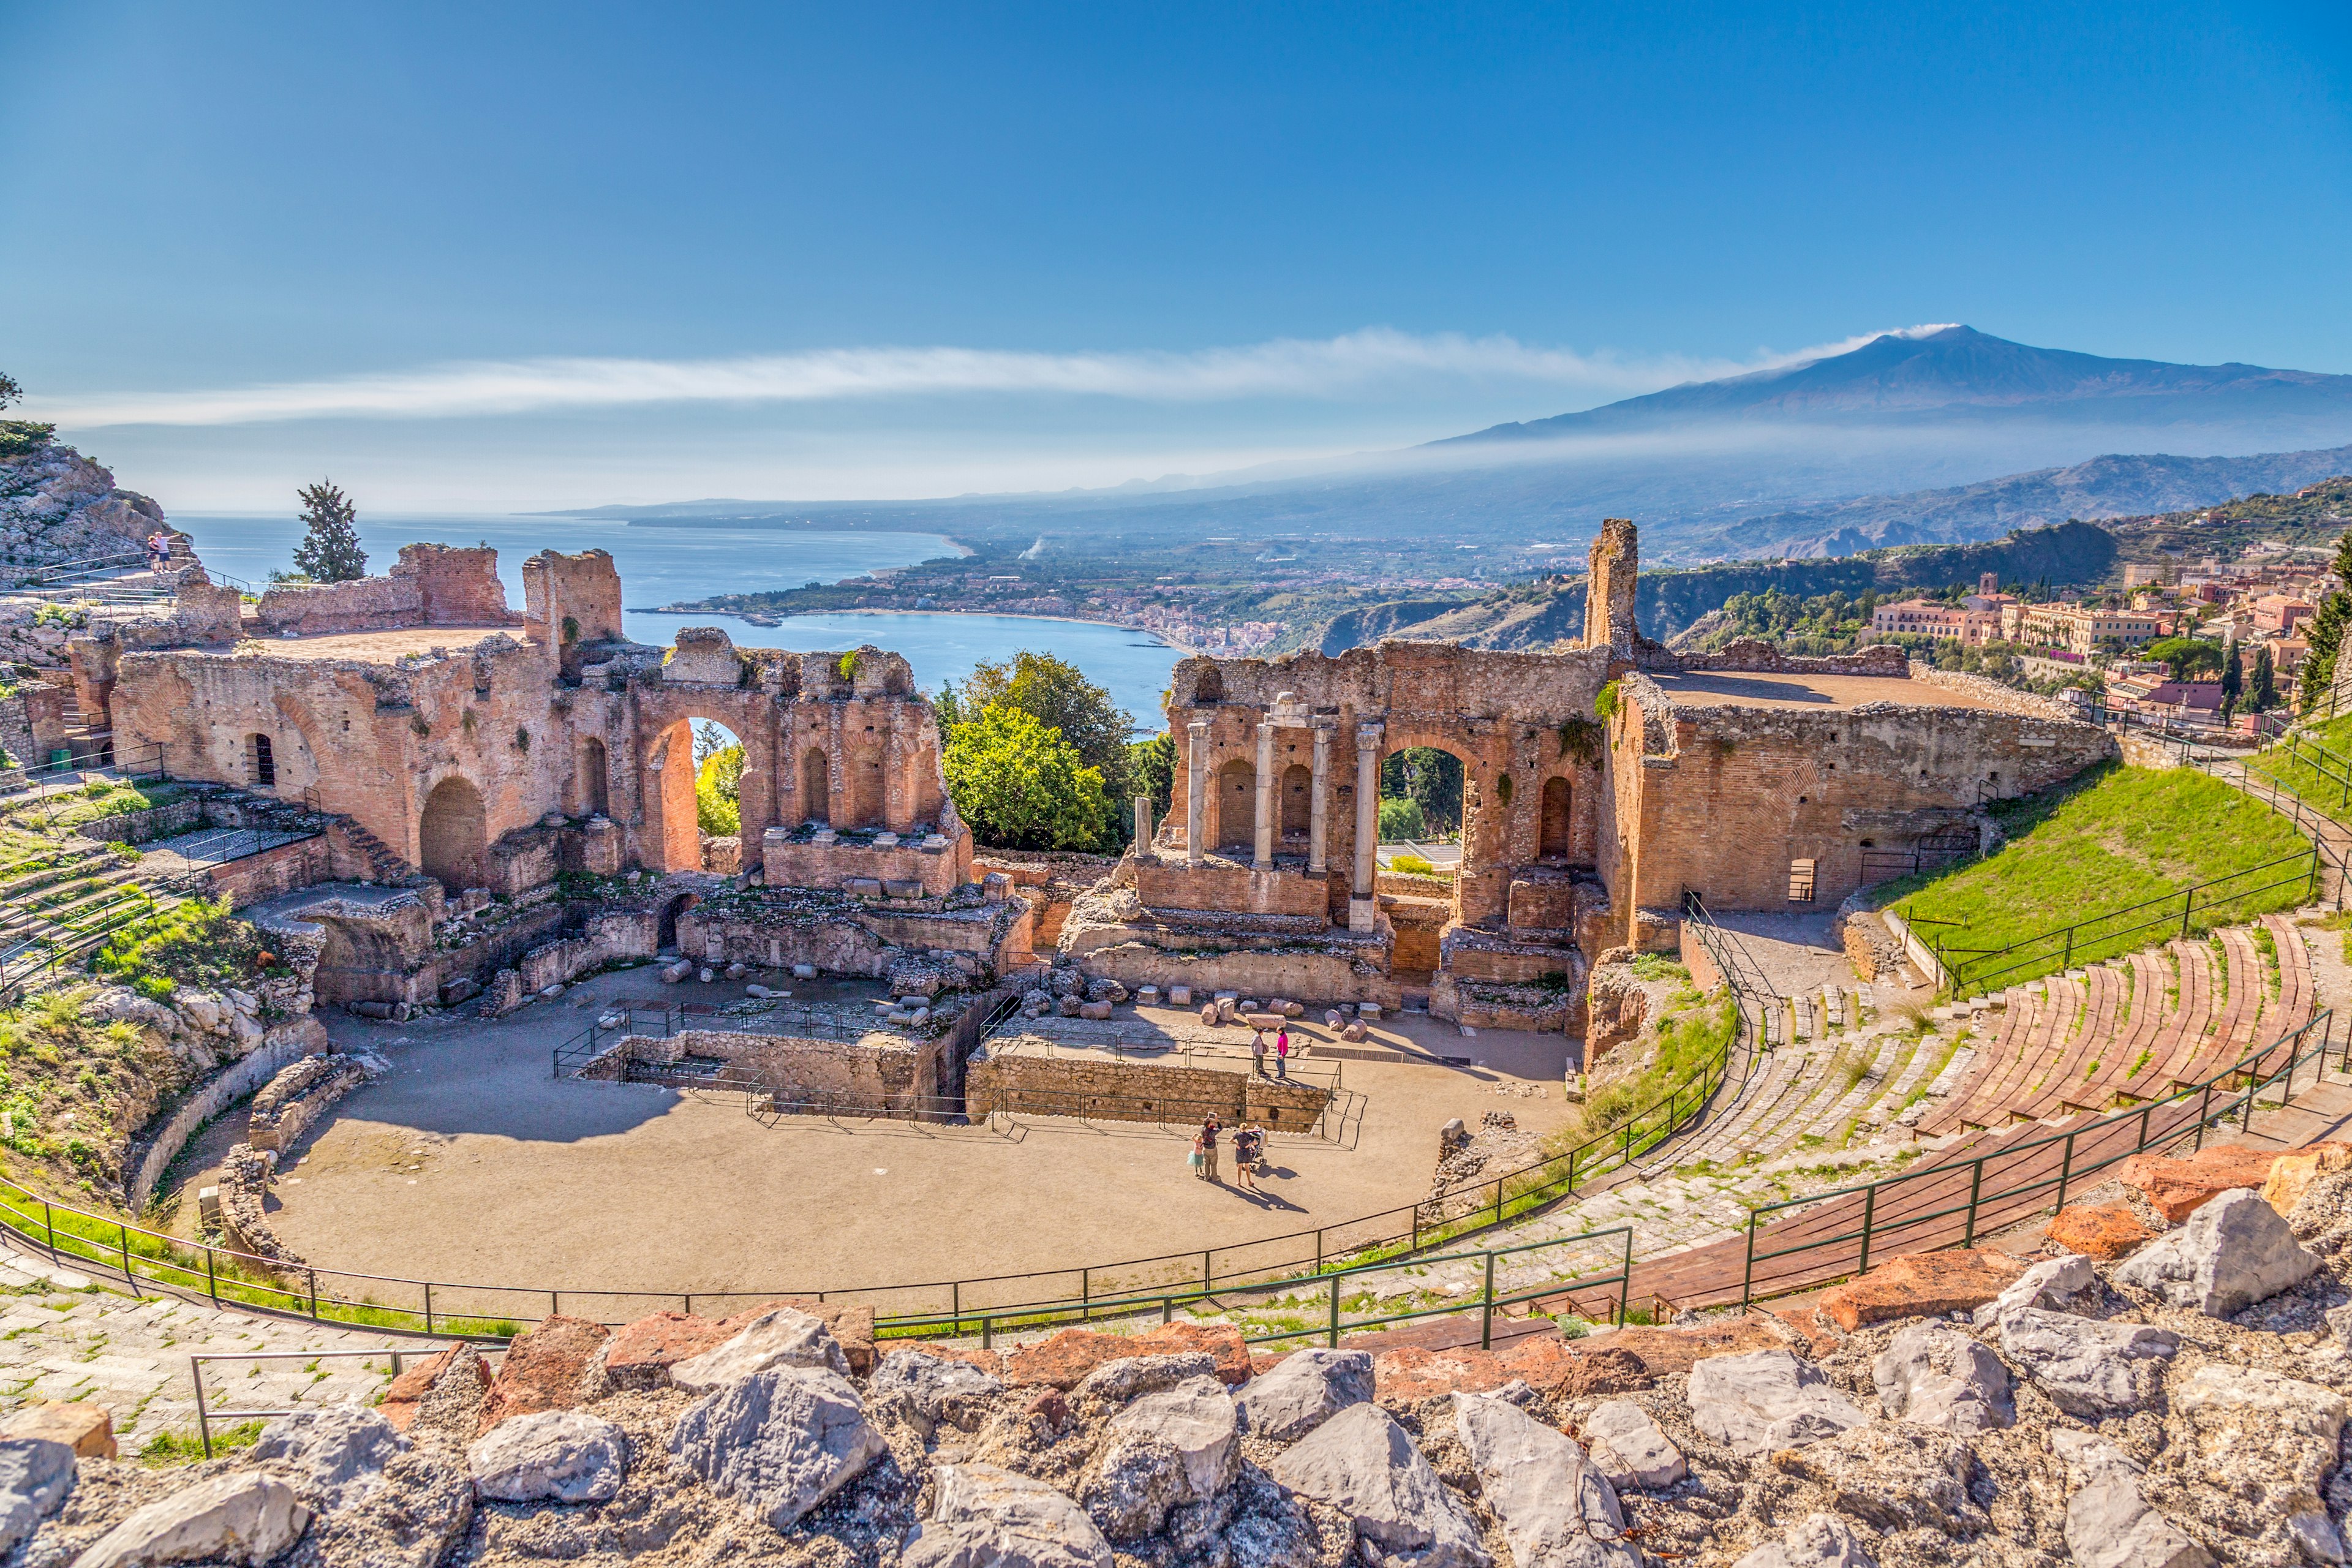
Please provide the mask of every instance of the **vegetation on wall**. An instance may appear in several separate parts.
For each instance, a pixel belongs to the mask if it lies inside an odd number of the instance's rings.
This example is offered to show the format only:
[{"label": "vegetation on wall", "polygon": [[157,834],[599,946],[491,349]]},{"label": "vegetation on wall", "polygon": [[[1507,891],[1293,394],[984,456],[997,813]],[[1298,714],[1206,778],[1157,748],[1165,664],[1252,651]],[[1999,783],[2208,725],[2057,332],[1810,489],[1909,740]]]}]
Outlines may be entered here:
[{"label": "vegetation on wall", "polygon": [[227,899],[216,900],[190,900],[132,922],[114,932],[92,960],[92,971],[103,977],[129,984],[156,999],[167,998],[179,984],[215,990],[226,986],[250,987],[257,980],[294,973],[268,950],[259,930],[231,913]]}]

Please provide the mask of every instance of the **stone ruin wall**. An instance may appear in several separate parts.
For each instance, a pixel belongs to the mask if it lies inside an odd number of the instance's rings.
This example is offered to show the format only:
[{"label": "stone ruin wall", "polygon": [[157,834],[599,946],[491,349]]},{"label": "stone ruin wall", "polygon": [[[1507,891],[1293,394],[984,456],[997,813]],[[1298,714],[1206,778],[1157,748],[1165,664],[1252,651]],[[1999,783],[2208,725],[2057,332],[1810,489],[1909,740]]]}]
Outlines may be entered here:
[{"label": "stone ruin wall", "polygon": [[254,610],[255,630],[263,636],[370,632],[433,626],[489,627],[522,625],[521,618],[509,611],[496,568],[496,551],[417,542],[402,548],[397,563],[387,574],[330,584],[284,584],[269,586]]},{"label": "stone ruin wall", "polygon": [[937,1116],[945,1109],[939,1100],[947,1040],[917,1040],[876,1033],[856,1042],[691,1029],[663,1037],[628,1037],[615,1047],[632,1063],[657,1068],[689,1058],[721,1060],[756,1077],[760,1092],[804,1106],[862,1110],[907,1118]]},{"label": "stone ruin wall", "polygon": [[[1089,1119],[1166,1124],[1197,1124],[1213,1113],[1229,1131],[1245,1118],[1271,1130],[1304,1131],[1321,1115],[1329,1095],[1320,1085],[1263,1079],[1240,1072],[989,1049],[975,1053],[965,1066],[965,1098],[969,1114],[974,1118],[992,1113],[1084,1116]],[[1223,1146],[1230,1160],[1230,1139]]]},{"label": "stone ruin wall", "polygon": [[1816,860],[1814,901],[1832,905],[1862,884],[1864,847],[1906,851],[1925,834],[1973,827],[1981,803],[2047,787],[2117,753],[2105,732],[2069,719],[2022,711],[1882,703],[1829,711],[1675,704],[1663,689],[1636,672],[1622,679],[1623,705],[1612,729],[1614,827],[1623,853],[1609,877],[1618,907],[1679,910],[1685,890],[1699,890],[1714,907],[1728,910],[1785,910],[1792,860]]}]

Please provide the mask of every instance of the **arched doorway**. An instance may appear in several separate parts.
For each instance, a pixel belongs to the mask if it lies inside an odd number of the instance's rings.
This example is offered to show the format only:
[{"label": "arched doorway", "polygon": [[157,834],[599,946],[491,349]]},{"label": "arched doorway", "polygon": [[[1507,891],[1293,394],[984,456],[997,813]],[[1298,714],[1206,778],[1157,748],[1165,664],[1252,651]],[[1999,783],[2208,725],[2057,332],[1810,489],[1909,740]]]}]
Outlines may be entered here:
[{"label": "arched doorway", "polygon": [[581,759],[582,797],[586,813],[594,816],[609,816],[609,759],[606,746],[601,739],[589,738],[583,744]]},{"label": "arched doorway", "polygon": [[420,817],[419,853],[423,871],[451,891],[487,885],[485,857],[487,847],[486,810],[480,793],[471,782],[458,775],[444,779],[427,796]]},{"label": "arched doorway", "polygon": [[800,767],[803,818],[810,823],[831,826],[829,758],[824,748],[813,746],[803,755]]},{"label": "arched doorway", "polygon": [[271,737],[258,732],[247,735],[245,747],[247,777],[249,784],[258,787],[274,787],[277,781],[275,752]]},{"label": "arched doorway", "polygon": [[1538,858],[1566,859],[1571,852],[1570,784],[1565,777],[1556,776],[1547,780],[1543,787],[1540,806]]},{"label": "arched doorway", "polygon": [[1236,758],[1227,763],[1218,771],[1216,791],[1216,818],[1213,842],[1220,850],[1240,850],[1245,857],[1254,853],[1255,826],[1255,769],[1250,761]]},{"label": "arched doorway", "polygon": [[740,837],[745,749],[734,731],[716,721],[681,718],[665,729],[651,758],[660,811],[662,870],[705,870],[704,843],[710,838]]},{"label": "arched doorway", "polygon": [[1282,772],[1279,792],[1279,829],[1284,840],[1304,840],[1310,832],[1312,817],[1312,770],[1305,764],[1293,763]]},{"label": "arched doorway", "polygon": [[877,756],[854,757],[844,762],[848,795],[846,824],[835,824],[855,828],[879,828],[885,826],[885,780],[883,760]]}]

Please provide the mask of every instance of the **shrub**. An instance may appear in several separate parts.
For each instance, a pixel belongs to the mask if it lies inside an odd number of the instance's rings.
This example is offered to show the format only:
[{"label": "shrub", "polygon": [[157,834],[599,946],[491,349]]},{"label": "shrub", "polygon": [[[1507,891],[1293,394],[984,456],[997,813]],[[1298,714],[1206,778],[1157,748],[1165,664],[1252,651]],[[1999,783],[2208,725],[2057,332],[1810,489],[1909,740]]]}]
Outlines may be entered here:
[{"label": "shrub", "polygon": [[1402,855],[1394,858],[1391,862],[1391,868],[1399,873],[1420,876],[1432,876],[1437,874],[1437,868],[1434,864],[1423,857],[1412,855]]},{"label": "shrub", "polygon": [[1409,799],[1382,799],[1379,805],[1378,835],[1382,843],[1419,839],[1425,835],[1426,826],[1419,803]]}]

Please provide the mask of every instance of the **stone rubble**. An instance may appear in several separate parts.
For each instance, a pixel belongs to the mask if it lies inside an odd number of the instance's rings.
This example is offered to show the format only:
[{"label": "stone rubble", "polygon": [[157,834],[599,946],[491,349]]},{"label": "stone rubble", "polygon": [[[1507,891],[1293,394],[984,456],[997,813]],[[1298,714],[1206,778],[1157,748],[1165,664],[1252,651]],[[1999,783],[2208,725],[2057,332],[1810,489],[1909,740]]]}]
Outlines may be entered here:
[{"label": "stone rubble", "polygon": [[[1180,1323],[1129,1335],[1072,1329],[1025,1345],[897,1347],[844,1375],[825,1336],[777,1303],[721,1327],[671,1312],[612,1333],[576,1320],[550,1320],[520,1342],[493,1382],[470,1349],[413,1363],[381,1415],[354,1402],[274,1421],[256,1445],[184,1469],[156,1469],[26,1439],[0,1440],[0,1519],[27,1521],[15,1565],[251,1561],[247,1540],[290,1568],[522,1568],[551,1562],[677,1568],[2271,1568],[2342,1561],[2352,1474],[2341,1462],[2352,1376],[2352,1260],[2330,1252],[2273,1289],[2279,1249],[2242,1188],[2225,1189],[2176,1228],[2117,1263],[2062,1255],[1960,1291],[1969,1263],[1874,1271],[1850,1331],[1826,1313],[1748,1312],[1677,1327],[1527,1337],[1495,1351],[1346,1347],[1249,1357],[1235,1331]],[[697,1396],[675,1369],[766,1334],[799,1346],[809,1364],[750,1364]],[[2294,1237],[2330,1234],[2352,1205],[2352,1168],[2315,1170],[2283,1226]],[[2208,1310],[2213,1290],[2269,1291],[2224,1317]],[[45,1471],[11,1479],[11,1443],[44,1456]]]}]

